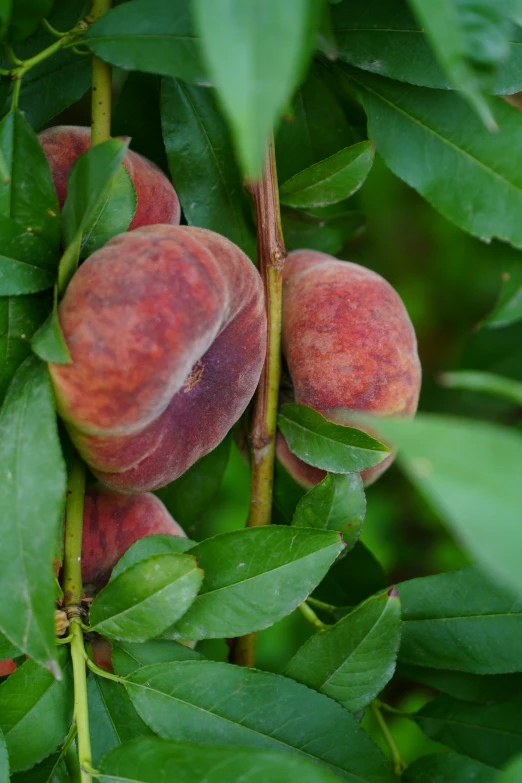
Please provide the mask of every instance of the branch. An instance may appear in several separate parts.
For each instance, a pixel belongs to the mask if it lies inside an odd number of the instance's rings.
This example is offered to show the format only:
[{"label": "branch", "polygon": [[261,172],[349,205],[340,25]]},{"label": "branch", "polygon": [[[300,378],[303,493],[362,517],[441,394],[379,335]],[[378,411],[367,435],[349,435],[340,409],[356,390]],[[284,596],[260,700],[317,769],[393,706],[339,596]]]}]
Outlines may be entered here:
[{"label": "branch", "polygon": [[[91,128],[91,142],[93,146],[110,138],[111,122],[112,76],[111,67],[98,58],[93,56],[92,68]],[[93,0],[90,11],[86,19],[88,23],[92,23],[111,8],[112,0]]]},{"label": "branch", "polygon": [[[264,285],[268,328],[267,352],[260,383],[258,387],[251,430],[252,462],[251,497],[247,527],[270,525],[271,520],[278,400],[281,370],[282,284],[282,274],[286,253],[282,232],[274,144],[271,137],[265,161],[262,179],[250,186],[256,210],[257,224],[258,263]],[[230,660],[239,665],[250,667],[254,666],[257,634],[248,634],[231,642]]]}]

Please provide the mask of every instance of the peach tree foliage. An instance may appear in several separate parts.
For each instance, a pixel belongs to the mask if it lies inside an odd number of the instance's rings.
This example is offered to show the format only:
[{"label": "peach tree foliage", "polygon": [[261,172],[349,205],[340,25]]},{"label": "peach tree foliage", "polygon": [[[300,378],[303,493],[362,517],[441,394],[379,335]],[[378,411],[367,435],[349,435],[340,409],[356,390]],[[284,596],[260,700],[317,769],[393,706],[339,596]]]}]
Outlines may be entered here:
[{"label": "peach tree foliage", "polygon": [[[0,781],[228,781],[326,783],[339,779],[369,783],[461,781],[508,783],[520,780],[522,745],[522,441],[519,424],[522,386],[515,359],[522,318],[522,118],[516,93],[522,92],[522,1],[509,0],[122,0],[2,0],[0,4],[0,529]],[[411,420],[329,416],[329,406],[298,385],[311,354],[283,334],[287,362],[279,390],[281,267],[286,252],[304,248],[346,259],[367,237],[360,193],[376,157],[461,231],[487,242],[500,240],[513,248],[513,265],[480,329],[509,359],[458,366],[442,382],[464,394],[459,417],[421,397],[420,412]],[[259,382],[258,405],[230,410],[233,395],[225,378],[204,419],[198,404],[182,422],[186,444],[206,445],[169,480],[139,487],[156,493],[124,496],[95,486],[92,442],[102,411],[80,433],[56,378],[67,378],[75,350],[60,303],[78,291],[85,257],[98,252],[98,273],[84,297],[94,302],[111,274],[117,249],[153,244],[154,227],[127,233],[143,207],[157,207],[164,196],[146,188],[161,181],[172,202],[166,218],[168,238],[184,236],[187,249],[203,229],[222,234],[218,250],[199,251],[214,276],[223,250],[244,272],[227,283],[205,340],[237,363],[252,348],[258,376],[264,354],[264,313],[255,311],[262,339],[239,319],[234,340],[225,341],[233,296],[248,310],[245,279],[262,271],[269,327],[268,362]],[[358,541],[373,503],[359,475],[389,459],[397,449],[397,464],[461,548],[467,567],[392,584],[370,548]],[[52,126],[91,123],[99,144],[77,150],[63,177],[61,193],[38,134]],[[385,358],[371,325],[388,339],[383,293],[357,302],[380,313],[345,345],[351,363],[362,343],[344,399],[371,364],[383,376]],[[309,623],[303,638],[288,637],[289,652],[276,673],[254,667],[255,635],[297,612]],[[253,476],[250,523],[208,535],[203,522],[233,471],[235,492]],[[418,747],[407,768],[391,700],[404,688],[425,694],[423,707],[407,713]],[[308,328],[329,309],[329,297],[296,298],[285,319]],[[188,393],[199,384],[197,334],[186,331],[191,371]],[[328,355],[310,368],[320,393],[331,373]],[[132,263],[114,286],[114,300],[134,284]],[[86,379],[77,397],[88,409],[98,392]],[[157,381],[165,363],[141,367],[144,384]],[[465,402],[486,396],[492,401],[487,417]],[[304,487],[291,472],[298,462],[313,479]],[[154,311],[153,282],[138,288]],[[75,299],[67,311],[72,334],[79,309]],[[159,468],[177,448],[174,430]],[[114,351],[125,341],[114,318]],[[129,149],[157,165],[131,163]],[[82,591],[82,525],[85,581],[97,589]],[[331,318],[323,323],[343,333],[343,322]],[[131,369],[114,365],[110,372],[126,378]],[[280,461],[273,462],[277,422]],[[57,155],[68,150],[62,133]],[[176,348],[164,338],[165,355]]]}]

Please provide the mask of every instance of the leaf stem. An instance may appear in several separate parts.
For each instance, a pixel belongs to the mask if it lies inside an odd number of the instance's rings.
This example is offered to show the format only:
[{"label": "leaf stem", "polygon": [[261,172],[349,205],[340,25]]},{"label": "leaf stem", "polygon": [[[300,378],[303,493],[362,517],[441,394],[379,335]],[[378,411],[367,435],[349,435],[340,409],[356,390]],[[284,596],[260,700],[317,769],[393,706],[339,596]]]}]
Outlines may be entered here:
[{"label": "leaf stem", "polygon": [[329,604],[319,600],[312,597],[308,597],[306,602],[312,606],[334,615],[339,611],[339,607]]},{"label": "leaf stem", "polygon": [[[109,139],[111,127],[112,72],[111,67],[97,57],[93,57],[92,66],[92,88],[91,111],[91,142],[93,146]],[[93,0],[86,22],[92,23],[111,8],[112,0]]]},{"label": "leaf stem", "polygon": [[63,584],[65,609],[70,622],[71,651],[74,685],[74,715],[78,731],[78,750],[82,783],[91,783],[91,776],[86,770],[83,763],[90,765],[92,761],[88,715],[86,670],[84,657],[85,653],[81,620],[81,602],[83,591],[81,571],[81,560],[85,481],[86,468],[83,462],[75,455],[70,470],[67,489],[66,506],[64,565],[64,577]]},{"label": "leaf stem", "polygon": [[322,631],[331,626],[321,621],[320,619],[306,601],[299,606],[299,609],[306,620],[314,626],[317,631]]},{"label": "leaf stem", "polygon": [[371,702],[370,707],[377,721],[388,746],[390,751],[395,774],[398,776],[402,775],[407,766],[406,762],[404,761],[381,711],[381,704],[377,699]]},{"label": "leaf stem", "polygon": [[95,674],[104,678],[109,679],[116,682],[120,684],[125,684],[125,679],[119,675],[113,674],[97,666],[91,658],[85,652],[85,661],[89,669]]},{"label": "leaf stem", "polygon": [[[247,527],[267,526],[271,521],[278,399],[281,373],[282,280],[282,273],[286,254],[281,225],[274,141],[272,135],[266,154],[262,179],[251,184],[250,188],[255,205],[257,221],[257,248],[259,269],[264,285],[268,326],[266,359],[257,392],[250,435],[252,448],[252,468],[250,508]],[[235,664],[254,667],[257,634],[249,634],[232,641],[230,659]]]}]

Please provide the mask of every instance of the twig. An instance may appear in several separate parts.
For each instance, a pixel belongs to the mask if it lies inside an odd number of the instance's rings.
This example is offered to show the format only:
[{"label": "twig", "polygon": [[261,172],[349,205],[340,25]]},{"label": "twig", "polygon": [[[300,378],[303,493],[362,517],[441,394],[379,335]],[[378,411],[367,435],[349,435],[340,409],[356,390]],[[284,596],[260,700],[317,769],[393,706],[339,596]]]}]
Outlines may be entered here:
[{"label": "twig", "polygon": [[[257,393],[251,430],[252,462],[251,497],[247,527],[256,527],[270,524],[272,504],[278,398],[281,373],[282,278],[282,274],[286,253],[282,232],[274,144],[271,137],[265,161],[263,175],[260,181],[251,184],[250,188],[256,208],[259,270],[264,284],[268,327],[266,359]],[[255,661],[257,634],[249,634],[231,642],[230,660],[240,665],[252,667]]]}]

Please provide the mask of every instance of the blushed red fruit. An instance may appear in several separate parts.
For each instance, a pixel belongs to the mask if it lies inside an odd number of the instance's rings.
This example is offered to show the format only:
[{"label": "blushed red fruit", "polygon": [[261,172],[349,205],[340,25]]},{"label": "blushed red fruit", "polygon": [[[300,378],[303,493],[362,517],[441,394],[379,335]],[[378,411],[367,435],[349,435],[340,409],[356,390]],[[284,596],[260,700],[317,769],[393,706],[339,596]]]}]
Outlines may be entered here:
[{"label": "blushed red fruit", "polygon": [[95,664],[101,669],[110,673],[114,673],[114,670],[112,662],[112,648],[110,642],[104,637],[99,636],[93,640],[91,644],[92,657]]},{"label": "blushed red fruit", "polygon": [[[283,349],[295,391],[295,401],[313,408],[333,422],[349,426],[354,410],[381,416],[413,416],[417,407],[421,382],[421,371],[414,330],[402,300],[390,284],[375,272],[353,263],[338,260],[328,255],[310,250],[298,250],[289,255],[284,272],[283,299]],[[278,435],[277,451],[279,460],[301,485],[310,487],[325,477],[325,473],[304,463],[291,453],[283,437]],[[380,464],[362,473],[365,484],[371,483],[392,463],[391,455]]]},{"label": "blushed red fruit", "polygon": [[82,546],[82,580],[84,584],[93,584],[98,590],[107,583],[114,566],[131,545],[143,537],[154,534],[163,534],[187,538],[181,527],[171,516],[161,501],[154,494],[127,495],[107,489],[98,484],[86,490],[85,498]]},{"label": "blushed red fruit", "polygon": [[0,677],[6,676],[12,673],[16,670],[16,664],[12,658],[8,658],[6,659],[0,660]]},{"label": "blushed red fruit", "polygon": [[[176,193],[170,181],[156,165],[134,151],[127,151],[124,160],[124,164],[133,182],[136,191],[137,201],[136,212],[128,230],[132,230],[144,226],[158,224],[179,224],[180,216],[180,204]],[[75,126],[58,126],[48,129],[39,134],[39,141],[49,161],[60,207],[64,204],[67,191],[67,182],[70,171],[76,159],[90,147],[91,137],[90,128]]]},{"label": "blushed red fruit", "polygon": [[212,231],[190,227],[154,226],[119,235],[85,261],[72,280],[59,307],[59,320],[74,363],[67,365],[50,364],[58,408],[81,455],[104,484],[128,492],[156,489],[172,481],[218,444],[243,413],[257,386],[265,355],[266,325],[261,277],[246,255],[230,241]]}]

